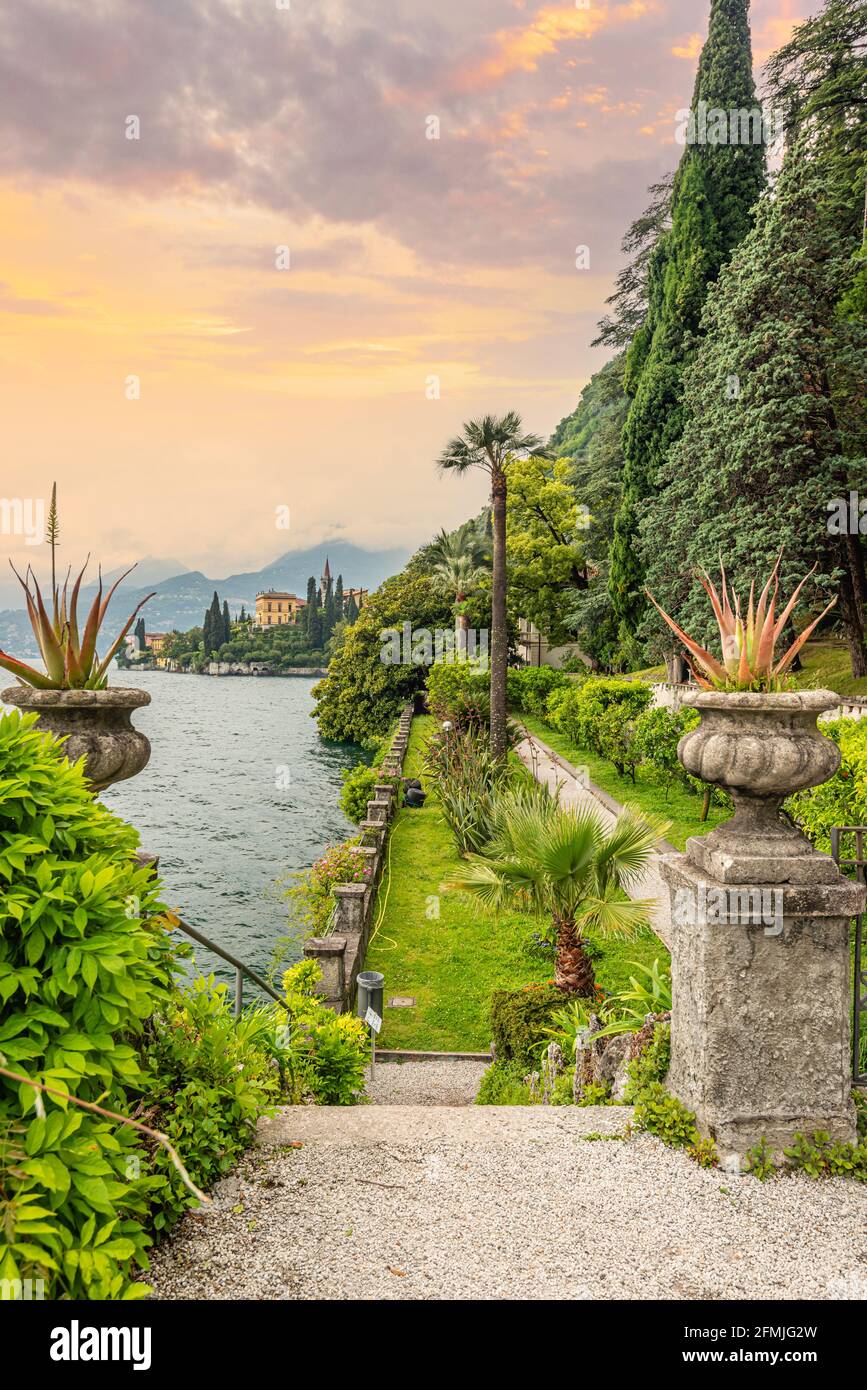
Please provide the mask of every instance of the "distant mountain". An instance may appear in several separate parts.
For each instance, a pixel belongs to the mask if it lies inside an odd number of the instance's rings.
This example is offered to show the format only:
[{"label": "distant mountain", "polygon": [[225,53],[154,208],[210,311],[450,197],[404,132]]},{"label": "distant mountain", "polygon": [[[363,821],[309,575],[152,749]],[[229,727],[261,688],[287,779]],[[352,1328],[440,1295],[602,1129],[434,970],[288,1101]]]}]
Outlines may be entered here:
[{"label": "distant mountain", "polygon": [[[243,603],[249,612],[254,606],[256,593],[269,588],[289,590],[304,598],[309,576],[321,577],[327,555],[334,580],[341,573],[345,587],[375,589],[384,579],[402,569],[411,554],[408,550],[367,551],[344,541],[335,540],[307,549],[286,553],[260,570],[235,574],[222,579],[207,577],[199,571],[176,572],[162,579],[149,578],[141,584],[138,568],[121,586],[111,603],[107,623],[110,634],[119,627],[141,599],[152,590],[155,595],[142,610],[148,632],[183,631],[200,624],[215,589],[228,603],[233,616]],[[0,610],[0,648],[23,657],[37,654],[24,607]],[[149,558],[141,563],[142,573],[156,576],[161,562]],[[96,591],[95,585],[82,590],[81,605],[89,605]]]}]

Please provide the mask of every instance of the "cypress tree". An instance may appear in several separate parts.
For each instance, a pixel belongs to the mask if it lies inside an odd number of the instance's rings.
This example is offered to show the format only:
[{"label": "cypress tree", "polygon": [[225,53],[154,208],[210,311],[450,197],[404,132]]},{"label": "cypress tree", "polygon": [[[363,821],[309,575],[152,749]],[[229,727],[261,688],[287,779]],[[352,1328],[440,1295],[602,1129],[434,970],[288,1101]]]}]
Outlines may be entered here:
[{"label": "cypress tree", "polygon": [[224,600],[222,612],[222,622],[223,642],[226,643],[231,640],[231,622],[228,604],[227,600]]},{"label": "cypress tree", "polygon": [[335,620],[335,606],[333,590],[330,578],[327,583],[322,603],[322,637],[324,642],[329,639],[333,631]]},{"label": "cypress tree", "polygon": [[314,610],[316,605],[316,582],[314,577],[310,576],[307,583],[306,604],[304,616],[304,625],[307,636],[310,637],[311,633],[311,625],[313,621]]},{"label": "cypress tree", "polygon": [[338,574],[335,589],[334,603],[335,621],[339,621],[344,617],[345,601],[342,574]]},{"label": "cypress tree", "polygon": [[[699,62],[691,110],[696,121],[674,179],[671,203],[671,225],[650,257],[648,312],[627,353],[625,380],[632,402],[624,429],[623,497],[615,524],[608,586],[625,645],[633,641],[646,605],[642,591],[644,567],[637,543],[642,502],[656,492],[661,464],[683,432],[685,417],[682,387],[683,372],[692,355],[707,291],[734,250],[751,228],[753,208],[764,186],[765,144],[731,143],[749,138],[750,128],[730,120],[724,133],[712,118],[707,124],[707,141],[703,142],[701,111],[746,112],[756,109],[747,0],[712,0],[708,35]],[[650,537],[654,545],[665,538]]]},{"label": "cypress tree", "polygon": [[828,190],[822,133],[812,136],[806,131],[787,155],[774,192],[761,202],[754,230],[735,253],[708,298],[703,324],[705,335],[685,379],[689,418],[681,441],[664,465],[659,494],[649,505],[642,523],[649,558],[648,587],[669,613],[699,641],[712,639],[713,621],[703,593],[689,576],[694,564],[714,570],[722,553],[728,573],[744,596],[753,578],[762,581],[783,548],[781,588],[786,595],[815,563],[819,569],[803,597],[813,605],[839,593],[838,609],[855,676],[867,675],[863,615],[867,589],[857,518],[841,515],[851,493],[867,489],[867,439],[862,400],[867,371],[867,325],[838,313],[839,298],[854,281],[856,237],[844,231]]},{"label": "cypress tree", "polygon": [[206,658],[223,643],[223,618],[218,595],[215,589],[211,604],[206,613],[203,628],[204,650]]},{"label": "cypress tree", "polygon": [[347,625],[353,624],[357,619],[359,615],[359,611],[354,594],[350,594],[346,611],[346,619]]}]

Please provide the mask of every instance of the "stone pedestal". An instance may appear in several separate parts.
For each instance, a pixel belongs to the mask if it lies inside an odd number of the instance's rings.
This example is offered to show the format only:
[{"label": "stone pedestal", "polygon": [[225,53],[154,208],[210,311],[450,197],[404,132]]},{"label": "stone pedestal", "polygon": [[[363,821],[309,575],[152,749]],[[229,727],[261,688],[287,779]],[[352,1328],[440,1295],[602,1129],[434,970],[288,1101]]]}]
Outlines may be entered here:
[{"label": "stone pedestal", "polygon": [[[855,1115],[851,1097],[850,986],[850,920],[863,904],[864,888],[841,878],[818,884],[731,884],[708,878],[703,869],[689,861],[690,840],[686,855],[664,855],[659,866],[672,894],[672,1049],[668,1088],[695,1113],[701,1130],[715,1139],[721,1154],[742,1154],[764,1137],[778,1154],[792,1144],[795,1134],[822,1129],[841,1142],[855,1140]],[[837,872],[831,860],[817,855],[824,876],[826,864]]]},{"label": "stone pedestal", "polygon": [[702,725],[682,738],[678,754],[687,769],[733,794],[735,817],[706,836],[688,840],[685,853],[661,856],[660,870],[671,891],[673,1009],[669,1090],[695,1112],[700,1130],[715,1139],[721,1155],[740,1155],[764,1137],[779,1158],[797,1134],[826,1130],[835,1141],[855,1141],[856,1129],[851,1090],[850,1012],[851,1004],[850,922],[864,907],[865,885],[845,879],[829,856],[819,853],[779,812],[786,793],[828,780],[839,764],[839,749],[816,730],[816,716],[836,698],[828,693],[722,695],[714,691],[688,701],[702,712]]}]

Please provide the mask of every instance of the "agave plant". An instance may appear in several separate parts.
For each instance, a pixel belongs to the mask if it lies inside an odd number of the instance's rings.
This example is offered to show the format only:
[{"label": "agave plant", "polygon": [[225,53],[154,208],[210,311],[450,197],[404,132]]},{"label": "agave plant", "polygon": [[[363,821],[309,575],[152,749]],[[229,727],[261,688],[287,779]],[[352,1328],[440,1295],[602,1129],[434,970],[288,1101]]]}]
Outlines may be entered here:
[{"label": "agave plant", "polygon": [[754,600],[755,583],[751,584],[746,616],[742,615],[740,600],[732,589],[733,607],[730,601],[725,571],[721,561],[721,598],[706,572],[699,568],[698,576],[710,599],[720,632],[722,661],[718,660],[687,635],[681,627],[666,613],[648,590],[647,595],[667,624],[682,641],[687,651],[686,659],[698,684],[707,690],[777,692],[788,687],[788,670],[793,660],[816,627],[836,603],[836,596],[817,618],[804,629],[780,658],[776,657],[776,646],[805,584],[815,571],[815,565],[798,585],[778,617],[775,612],[778,589],[781,552],[756,604]]},{"label": "agave plant", "polygon": [[[52,577],[52,615],[47,612],[37,580],[29,566],[24,578],[12,567],[25,593],[28,615],[45,667],[44,673],[12,657],[0,649],[0,666],[16,676],[20,684],[40,689],[80,689],[99,690],[106,686],[109,666],[141,609],[153,593],[139,603],[105,656],[100,658],[97,651],[97,640],[111,599],[118,586],[134,567],[122,574],[104,597],[100,571],[98,591],[85,621],[83,632],[79,633],[78,614],[79,591],[87,566],[87,560],[68,595],[69,571],[62,590]],[[54,561],[54,548],[52,544],[52,570]]]}]

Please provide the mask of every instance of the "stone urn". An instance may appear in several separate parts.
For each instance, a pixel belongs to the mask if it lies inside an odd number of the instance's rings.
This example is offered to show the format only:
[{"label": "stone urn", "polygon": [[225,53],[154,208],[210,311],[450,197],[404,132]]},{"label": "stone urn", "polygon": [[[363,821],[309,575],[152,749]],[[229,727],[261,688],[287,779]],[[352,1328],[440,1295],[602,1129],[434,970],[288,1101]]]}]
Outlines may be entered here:
[{"label": "stone urn", "polygon": [[668,1088],[696,1115],[700,1132],[715,1139],[723,1166],[738,1173],[746,1152],[765,1139],[780,1162],[797,1135],[824,1130],[836,1141],[853,1142],[857,1133],[852,1099],[850,922],[865,906],[865,885],[844,878],[830,856],[818,852],[780,810],[785,797],[827,781],[840,767],[840,749],[817,728],[817,716],[839,704],[839,696],[827,691],[768,693],[707,691],[685,702],[701,714],[701,724],[682,738],[677,752],[686,771],[732,794],[735,816],[706,835],[689,838],[684,852],[660,856],[660,874],[669,887],[673,1001]]},{"label": "stone urn", "polygon": [[[817,729],[817,715],[839,705],[839,696],[826,690],[801,692],[770,693],[702,691],[681,703],[700,712],[701,724],[680,739],[677,755],[685,769],[700,780],[728,791],[736,807],[733,818],[703,838],[691,840],[689,858],[722,882],[742,880],[744,874],[753,882],[798,881],[798,858],[810,859],[809,880],[816,882],[816,856],[805,836],[780,815],[781,802],[794,793],[827,782],[840,767],[840,748]],[[829,882],[836,878],[836,870],[828,863]]]},{"label": "stone urn", "polygon": [[93,790],[98,792],[115,783],[134,776],[147,766],[152,748],[146,736],[132,726],[131,717],[133,711],[150,703],[151,695],[141,689],[118,687],[97,690],[38,690],[27,686],[19,685],[2,691],[0,697],[6,703],[18,708],[25,714],[38,714],[38,728],[67,740],[63,749],[72,763],[84,756],[86,776]]}]

